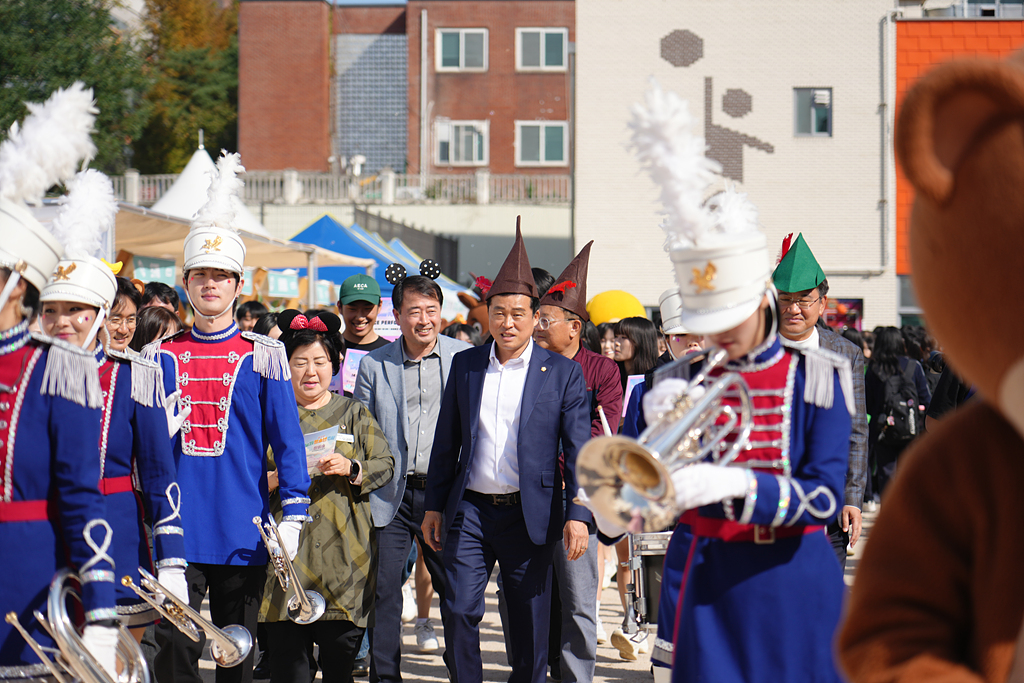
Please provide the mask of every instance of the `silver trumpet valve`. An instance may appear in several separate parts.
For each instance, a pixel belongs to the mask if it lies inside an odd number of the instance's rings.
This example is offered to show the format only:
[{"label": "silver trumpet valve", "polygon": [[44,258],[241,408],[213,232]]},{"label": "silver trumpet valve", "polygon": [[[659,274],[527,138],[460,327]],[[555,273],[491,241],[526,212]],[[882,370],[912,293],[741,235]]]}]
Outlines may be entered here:
[{"label": "silver trumpet valve", "polygon": [[251,650],[253,642],[250,632],[242,625],[229,625],[222,628],[216,626],[188,604],[177,598],[168,590],[151,574],[139,566],[140,585],[136,585],[129,576],[124,576],[121,581],[124,586],[131,589],[163,617],[167,619],[186,636],[195,642],[200,642],[202,633],[211,641],[211,655],[218,666],[227,668],[235,666],[243,662]]},{"label": "silver trumpet valve", "polygon": [[285,554],[283,538],[277,524],[270,517],[264,526],[260,517],[253,517],[253,522],[256,526],[270,555],[279,583],[286,594],[289,586],[293,587],[293,594],[286,603],[287,617],[296,623],[305,625],[317,621],[326,611],[326,602],[322,595],[312,590],[302,590],[298,576],[293,564]]}]

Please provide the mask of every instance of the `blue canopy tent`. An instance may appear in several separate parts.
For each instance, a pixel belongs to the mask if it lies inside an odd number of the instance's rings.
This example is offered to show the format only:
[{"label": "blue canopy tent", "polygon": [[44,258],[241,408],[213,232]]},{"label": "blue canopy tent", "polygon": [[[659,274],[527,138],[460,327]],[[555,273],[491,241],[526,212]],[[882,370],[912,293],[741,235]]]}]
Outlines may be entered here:
[{"label": "blue canopy tent", "polygon": [[[350,255],[374,259],[378,265],[374,274],[384,296],[389,296],[393,286],[387,282],[384,274],[388,263],[397,262],[405,266],[409,274],[418,274],[420,261],[414,261],[391,250],[387,245],[371,236],[356,224],[350,227],[344,226],[329,215],[325,215],[301,232],[294,236],[291,240],[315,245]],[[459,313],[464,313],[464,309],[455,294],[464,289],[449,281],[443,282],[438,279],[444,293],[442,317],[450,319]],[[353,267],[326,267],[318,269],[318,277],[339,284],[351,275],[365,272],[365,270]],[[299,270],[300,276],[305,275],[304,270]]]},{"label": "blue canopy tent", "polygon": [[[423,259],[411,249],[400,239],[396,237],[389,241],[387,245],[391,250],[402,258],[418,265]],[[438,281],[441,286],[446,290],[450,289],[457,293],[460,291],[467,291],[467,289],[448,277],[442,274]],[[382,241],[382,238],[375,234],[374,237]]]}]

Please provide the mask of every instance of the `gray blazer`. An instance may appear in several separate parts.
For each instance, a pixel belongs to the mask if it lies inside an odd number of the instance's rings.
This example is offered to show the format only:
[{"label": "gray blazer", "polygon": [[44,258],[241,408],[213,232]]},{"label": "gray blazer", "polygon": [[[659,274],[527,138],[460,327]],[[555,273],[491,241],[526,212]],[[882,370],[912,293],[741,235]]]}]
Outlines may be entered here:
[{"label": "gray blazer", "polygon": [[[395,473],[390,482],[370,493],[370,503],[373,522],[376,527],[384,527],[392,521],[404,496],[409,462],[406,435],[408,420],[404,387],[402,338],[374,350],[363,358],[360,364],[353,395],[369,409],[386,435],[390,449],[395,458]],[[450,371],[452,358],[456,353],[473,347],[468,343],[439,334],[437,340],[442,370],[442,393]]]},{"label": "gray blazer", "polygon": [[818,326],[820,347],[840,354],[849,360],[851,369],[854,389],[854,400],[857,413],[851,417],[851,432],[848,468],[845,490],[845,505],[862,509],[868,471],[868,426],[865,396],[865,360],[862,350],[837,332]]}]

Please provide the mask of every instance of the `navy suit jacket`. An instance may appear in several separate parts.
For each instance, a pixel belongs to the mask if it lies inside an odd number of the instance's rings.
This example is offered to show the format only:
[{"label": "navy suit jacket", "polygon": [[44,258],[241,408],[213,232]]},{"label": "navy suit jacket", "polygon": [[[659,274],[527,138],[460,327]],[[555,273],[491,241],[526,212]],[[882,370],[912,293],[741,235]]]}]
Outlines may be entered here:
[{"label": "navy suit jacket", "polygon": [[[578,451],[590,437],[590,410],[581,366],[574,361],[544,349],[535,343],[522,396],[518,434],[519,481],[525,520],[531,542],[539,545],[559,540],[566,519],[587,522],[591,519],[590,511],[575,502],[577,491],[575,464]],[[465,492],[477,437],[481,397],[491,346],[487,344],[455,354],[442,402],[429,465],[424,509],[443,513],[445,536],[451,526]],[[562,479],[558,464],[560,445],[564,456],[565,511],[562,502]]]}]

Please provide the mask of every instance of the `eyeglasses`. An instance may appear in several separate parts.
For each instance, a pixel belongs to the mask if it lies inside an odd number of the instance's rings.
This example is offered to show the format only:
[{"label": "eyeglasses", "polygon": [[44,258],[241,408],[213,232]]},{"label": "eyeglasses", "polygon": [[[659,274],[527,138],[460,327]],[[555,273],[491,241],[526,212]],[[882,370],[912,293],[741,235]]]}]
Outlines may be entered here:
[{"label": "eyeglasses", "polygon": [[135,328],[137,324],[137,316],[129,316],[127,317],[110,317],[107,321],[108,326],[112,328],[120,328],[121,326],[126,324],[128,328]]},{"label": "eyeglasses", "polygon": [[552,325],[559,323],[566,322],[570,321],[567,319],[556,319],[543,317],[539,317],[537,324],[538,328],[544,331],[548,330]]},{"label": "eyeglasses", "polygon": [[820,297],[810,301],[790,298],[781,296],[777,299],[781,309],[785,310],[788,309],[795,304],[802,310],[809,310],[814,304],[818,303],[821,299]]}]

